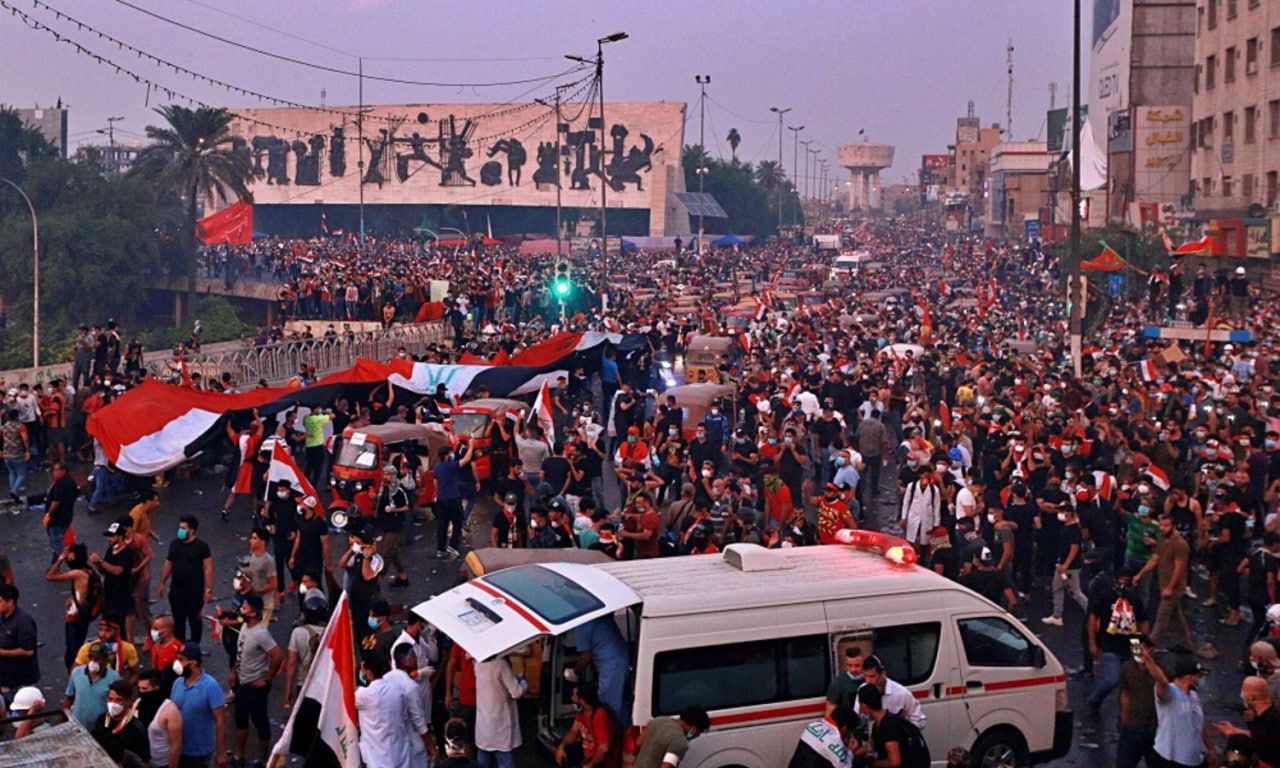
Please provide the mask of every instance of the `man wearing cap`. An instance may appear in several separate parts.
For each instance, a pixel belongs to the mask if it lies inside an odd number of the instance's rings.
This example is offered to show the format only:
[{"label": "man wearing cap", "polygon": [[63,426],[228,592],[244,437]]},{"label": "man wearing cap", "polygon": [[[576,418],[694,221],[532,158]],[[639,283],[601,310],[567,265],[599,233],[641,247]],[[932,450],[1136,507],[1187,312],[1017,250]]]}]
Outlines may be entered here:
[{"label": "man wearing cap", "polygon": [[[26,715],[35,715],[44,712],[46,704],[43,694],[38,687],[28,686],[17,690],[9,706],[11,717],[18,717]],[[27,737],[35,730],[49,727],[48,722],[40,719],[28,719],[17,723],[12,739],[19,740]]]},{"label": "man wearing cap", "polygon": [[1239,321],[1244,321],[1248,310],[1249,292],[1249,284],[1245,268],[1241,266],[1236,268],[1232,276],[1228,281],[1227,287],[1230,303],[1230,311],[1232,319]]},{"label": "man wearing cap", "polygon": [[130,530],[131,520],[126,515],[111,523],[104,532],[108,546],[106,554],[90,553],[89,561],[103,577],[103,613],[123,618],[133,612],[134,569],[137,564],[137,555],[130,545],[132,537]]},{"label": "man wearing cap", "polygon": [[299,513],[295,521],[296,529],[291,542],[291,548],[287,558],[287,565],[294,579],[299,581],[306,572],[320,575],[333,570],[330,560],[329,526],[321,515],[318,500],[313,496],[305,496],[298,507]]},{"label": "man wearing cap", "polygon": [[1143,660],[1147,671],[1155,682],[1157,725],[1154,747],[1155,754],[1164,761],[1164,766],[1199,766],[1205,761],[1207,752],[1212,748],[1212,736],[1205,726],[1203,709],[1197,691],[1202,673],[1200,666],[1190,654],[1177,654],[1173,661],[1171,673],[1167,674],[1151,653],[1143,651]]},{"label": "man wearing cap", "polygon": [[202,671],[202,652],[197,642],[187,642],[173,665],[173,670],[180,676],[173,684],[169,698],[178,707],[182,717],[182,744],[179,768],[207,768],[211,759],[220,768],[228,764],[225,746],[225,726],[224,719],[226,702],[220,685]]},{"label": "man wearing cap", "polygon": [[249,724],[253,723],[258,741],[258,758],[264,762],[270,754],[271,725],[268,716],[268,702],[272,681],[279,672],[285,657],[272,636],[264,619],[264,602],[260,594],[250,594],[245,599],[239,613],[244,623],[239,633],[234,667],[229,671],[228,682],[235,695],[235,758],[239,763],[244,760]]},{"label": "man wearing cap", "polygon": [[84,643],[79,649],[74,661],[77,666],[87,663],[95,649],[101,649],[108,665],[126,679],[133,679],[139,668],[139,659],[136,646],[132,643],[121,639],[122,619],[119,615],[105,614],[99,622],[97,639]]},{"label": "man wearing cap", "polygon": [[72,716],[87,729],[91,730],[97,722],[107,713],[107,692],[110,685],[122,678],[108,663],[106,647],[99,645],[89,649],[86,663],[72,669],[64,694],[62,708],[69,710]]}]

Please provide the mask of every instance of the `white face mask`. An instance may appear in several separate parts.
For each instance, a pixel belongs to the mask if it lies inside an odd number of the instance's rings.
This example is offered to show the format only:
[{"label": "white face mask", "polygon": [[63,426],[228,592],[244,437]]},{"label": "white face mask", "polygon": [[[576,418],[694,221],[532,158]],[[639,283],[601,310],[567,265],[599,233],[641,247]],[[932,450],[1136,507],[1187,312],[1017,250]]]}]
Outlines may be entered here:
[{"label": "white face mask", "polygon": [[174,674],[180,677],[183,675],[184,669],[182,664],[179,660],[175,659],[172,664],[171,668]]},{"label": "white face mask", "polygon": [[101,666],[99,662],[95,661],[90,661],[87,665],[88,672],[95,674],[99,674],[101,671]]},{"label": "white face mask", "polygon": [[353,542],[351,546],[351,550],[353,554],[361,554],[361,545],[357,542]]},{"label": "white face mask", "polygon": [[1067,521],[1067,513],[1057,513],[1056,517],[1057,517],[1058,521],[1063,522]]},{"label": "white face mask", "polygon": [[238,578],[233,578],[232,583],[233,589],[238,592],[240,591],[244,583],[244,579]]},{"label": "white face mask", "polygon": [[997,521],[996,515],[988,513],[986,516],[988,523],[994,525]]},{"label": "white face mask", "polygon": [[118,702],[110,701],[107,704],[107,713],[113,718],[119,717],[124,711],[124,705]]},{"label": "white face mask", "polygon": [[161,640],[161,634],[159,630],[153,629],[148,632],[153,643],[159,643]]}]

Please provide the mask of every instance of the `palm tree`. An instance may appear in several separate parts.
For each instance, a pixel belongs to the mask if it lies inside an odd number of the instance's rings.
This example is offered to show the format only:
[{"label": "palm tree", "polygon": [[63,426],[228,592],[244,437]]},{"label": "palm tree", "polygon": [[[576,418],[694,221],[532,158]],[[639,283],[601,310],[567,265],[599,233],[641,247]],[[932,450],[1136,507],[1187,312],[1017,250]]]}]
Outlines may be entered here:
[{"label": "palm tree", "polygon": [[758,183],[767,190],[771,192],[776,191],[779,185],[785,181],[785,174],[776,161],[768,160],[764,160],[760,162],[755,171],[755,178]]},{"label": "palm tree", "polygon": [[252,201],[249,185],[256,175],[248,155],[232,152],[232,138],[229,128],[234,116],[224,109],[203,107],[192,109],[178,105],[169,105],[155,109],[168,123],[166,127],[147,126],[146,135],[154,142],[141,151],[131,171],[179,197],[183,205],[184,214],[179,239],[186,261],[187,281],[187,306],[189,312],[195,300],[196,252],[195,226],[198,200],[216,194],[219,200],[228,201],[228,192],[245,201]]},{"label": "palm tree", "polygon": [[732,161],[736,166],[737,162],[736,152],[742,141],[741,136],[736,128],[731,128],[727,136],[727,141],[731,147]]}]

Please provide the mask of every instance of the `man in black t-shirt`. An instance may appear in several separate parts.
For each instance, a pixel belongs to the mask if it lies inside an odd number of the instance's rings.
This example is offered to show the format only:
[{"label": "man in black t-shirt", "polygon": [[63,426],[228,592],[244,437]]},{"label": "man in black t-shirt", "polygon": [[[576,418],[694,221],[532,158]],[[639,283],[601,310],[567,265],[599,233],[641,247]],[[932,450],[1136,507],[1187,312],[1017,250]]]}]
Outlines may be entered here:
[{"label": "man in black t-shirt", "polygon": [[169,600],[174,622],[174,634],[180,641],[190,639],[198,643],[202,635],[204,620],[201,614],[205,602],[212,598],[212,562],[211,551],[207,543],[197,537],[198,520],[195,516],[181,516],[176,537],[171,543],[163,566],[158,594],[161,599],[165,596],[166,583],[170,584]]},{"label": "man in black t-shirt", "polygon": [[[869,741],[856,746],[854,754],[871,764],[890,766],[908,766],[916,764],[928,764],[928,755],[912,755],[912,727],[899,715],[887,712],[883,705],[883,695],[877,686],[868,684],[861,687],[857,695],[860,711],[870,717],[872,725]],[[918,748],[928,752],[922,739],[917,742]]]},{"label": "man in black t-shirt", "polygon": [[53,465],[52,471],[53,481],[46,494],[46,512],[44,516],[44,525],[46,529],[53,559],[57,558],[64,548],[63,540],[67,530],[72,524],[75,501],[80,494],[75,482],[67,472],[65,464],[58,462]]},{"label": "man in black t-shirt", "polygon": [[552,449],[552,454],[543,460],[541,464],[541,482],[551,486],[555,496],[562,496],[567,493],[569,483],[571,466],[564,456],[564,444],[557,440]]}]

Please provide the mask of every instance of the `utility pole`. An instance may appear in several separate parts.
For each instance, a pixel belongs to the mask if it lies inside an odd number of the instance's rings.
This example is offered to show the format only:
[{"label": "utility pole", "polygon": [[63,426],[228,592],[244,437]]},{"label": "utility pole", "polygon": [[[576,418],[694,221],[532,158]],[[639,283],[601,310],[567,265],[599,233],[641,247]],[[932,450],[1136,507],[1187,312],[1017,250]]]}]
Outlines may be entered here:
[{"label": "utility pole", "polygon": [[705,207],[702,203],[704,192],[704,184],[705,176],[708,171],[705,162],[707,155],[705,140],[705,114],[706,88],[711,79],[709,75],[695,75],[695,80],[700,86],[701,91],[700,102],[700,134],[699,147],[702,152],[697,170],[699,182],[699,229],[697,249],[699,256],[703,253],[705,234]]},{"label": "utility pole", "polygon": [[118,158],[115,152],[114,131],[114,124],[119,121],[123,121],[124,117],[118,116],[107,118],[108,126],[107,130],[109,145],[110,164],[112,175],[118,175],[119,171],[119,163]]},{"label": "utility pole", "polygon": [[806,140],[801,143],[806,150],[805,160],[806,160],[803,180],[804,182],[804,197],[807,198],[810,196],[810,182],[809,161],[810,155],[815,152],[810,147],[814,140]]},{"label": "utility pole", "polygon": [[1009,38],[1006,51],[1007,59],[1007,93],[1006,116],[1006,137],[1009,141],[1013,140],[1012,124],[1012,110],[1014,81],[1013,76],[1013,56],[1014,48],[1011,37]]},{"label": "utility pole", "polygon": [[[799,144],[798,135],[806,126],[788,127],[793,133],[793,176],[798,176],[798,152]],[[793,201],[793,225],[799,226],[799,213],[797,209],[797,203]],[[798,198],[799,193],[793,178],[793,186],[794,198]]]},{"label": "utility pole", "polygon": [[1068,303],[1070,310],[1070,350],[1074,374],[1078,379],[1082,374],[1082,327],[1083,315],[1080,260],[1081,256],[1081,174],[1080,170],[1082,155],[1080,144],[1081,136],[1080,100],[1081,84],[1081,0],[1074,0],[1072,105],[1071,109],[1072,133],[1072,170],[1070,251],[1071,255],[1068,285]]},{"label": "utility pole", "polygon": [[556,224],[557,258],[565,255],[562,245],[563,230],[562,217],[561,151],[560,139],[562,119],[561,114],[561,93],[567,86],[558,84],[555,88],[554,104],[550,105],[542,99],[534,99],[537,103],[553,108],[555,117],[555,140],[554,155],[556,159]]},{"label": "utility pole", "polygon": [[4,177],[0,177],[0,181],[12,187],[22,198],[28,208],[32,221],[33,243],[33,306],[32,329],[32,367],[39,367],[39,324],[40,308],[39,250],[38,218],[34,206],[26,193],[18,184]]},{"label": "utility pole", "polygon": [[364,185],[365,174],[363,148],[364,143],[363,134],[364,101],[363,96],[363,57],[358,57],[358,100],[357,123],[358,135],[357,142],[358,146],[359,202],[359,238],[361,251],[364,252],[365,246]]},{"label": "utility pole", "polygon": [[777,186],[778,222],[779,236],[781,239],[781,231],[783,224],[783,205],[782,186],[783,166],[782,153],[783,137],[785,132],[783,122],[785,114],[791,110],[791,108],[785,108],[771,107],[769,110],[777,114],[779,126],[778,131],[778,174],[779,176]]},{"label": "utility pole", "polygon": [[[600,286],[602,311],[607,311],[608,305],[608,242],[606,210],[608,181],[601,177],[600,221],[601,239],[601,282]],[[629,35],[625,32],[615,32],[597,40],[597,55],[595,59],[595,78],[599,96],[602,147],[607,131],[607,123],[605,119],[605,103],[603,85],[603,44],[625,40]],[[566,55],[567,59],[585,63],[586,59],[577,55]],[[603,165],[603,150],[602,149],[601,159]]]}]

